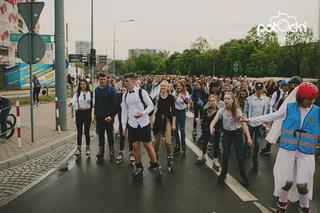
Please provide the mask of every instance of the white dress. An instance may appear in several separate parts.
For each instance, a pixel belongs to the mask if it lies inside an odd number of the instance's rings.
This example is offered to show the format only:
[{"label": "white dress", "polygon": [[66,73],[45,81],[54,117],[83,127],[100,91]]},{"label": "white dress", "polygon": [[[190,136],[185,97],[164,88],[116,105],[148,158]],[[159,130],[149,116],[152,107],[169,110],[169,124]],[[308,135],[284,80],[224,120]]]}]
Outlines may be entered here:
[{"label": "white dress", "polygon": [[[289,192],[288,199],[292,202],[298,201],[299,196],[296,185],[296,179],[302,179],[308,182],[309,195],[309,199],[312,200],[313,192],[313,179],[315,168],[315,162],[314,155],[309,155],[302,153],[298,151],[291,151],[279,148],[276,159],[273,171],[274,173],[274,181],[275,185],[274,192],[274,196],[279,196],[280,189],[285,186],[288,179],[288,174],[293,173],[293,184]],[[298,88],[295,88],[283,103],[277,112],[271,114],[275,116],[268,115],[260,116],[256,118],[250,118],[250,122],[254,123],[258,122],[263,123],[273,120],[272,118],[279,117],[273,123],[270,131],[266,138],[267,141],[271,143],[276,143],[277,140],[281,133],[282,124],[285,117],[287,106],[288,103],[296,102],[296,93]],[[298,161],[292,164],[287,163],[292,159],[297,158],[298,155],[299,161],[299,171],[303,171],[301,175],[301,173],[297,176]]]}]

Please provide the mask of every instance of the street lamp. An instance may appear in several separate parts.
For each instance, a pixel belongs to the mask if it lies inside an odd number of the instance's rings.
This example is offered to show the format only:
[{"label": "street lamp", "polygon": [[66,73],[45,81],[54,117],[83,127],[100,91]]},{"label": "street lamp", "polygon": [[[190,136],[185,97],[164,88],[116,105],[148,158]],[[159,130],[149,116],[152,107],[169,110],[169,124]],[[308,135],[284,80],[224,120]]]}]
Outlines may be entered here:
[{"label": "street lamp", "polygon": [[116,64],[115,59],[115,51],[116,35],[116,25],[120,23],[132,22],[135,20],[123,20],[125,21],[120,21],[114,22],[114,31],[113,46],[113,72],[115,75],[115,62]]},{"label": "street lamp", "polygon": [[216,71],[216,55],[214,49],[214,39],[211,39],[212,42],[213,40],[213,56],[214,54],[213,61],[213,77],[215,77]]}]

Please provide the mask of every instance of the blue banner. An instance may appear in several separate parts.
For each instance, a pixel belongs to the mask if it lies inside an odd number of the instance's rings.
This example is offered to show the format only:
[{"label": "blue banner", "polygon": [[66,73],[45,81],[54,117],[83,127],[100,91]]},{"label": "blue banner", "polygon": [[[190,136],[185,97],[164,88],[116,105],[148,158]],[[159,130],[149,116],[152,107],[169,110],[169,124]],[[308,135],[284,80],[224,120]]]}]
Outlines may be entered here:
[{"label": "blue banner", "polygon": [[[4,71],[4,87],[7,88],[22,88],[29,87],[29,81],[30,83],[29,74],[29,65],[27,64],[19,64],[14,67],[10,68],[5,68]],[[53,69],[53,65],[51,64],[35,64],[33,65],[32,66],[32,74],[36,76],[40,82],[41,86],[43,87],[53,85],[55,84],[55,73]]]}]

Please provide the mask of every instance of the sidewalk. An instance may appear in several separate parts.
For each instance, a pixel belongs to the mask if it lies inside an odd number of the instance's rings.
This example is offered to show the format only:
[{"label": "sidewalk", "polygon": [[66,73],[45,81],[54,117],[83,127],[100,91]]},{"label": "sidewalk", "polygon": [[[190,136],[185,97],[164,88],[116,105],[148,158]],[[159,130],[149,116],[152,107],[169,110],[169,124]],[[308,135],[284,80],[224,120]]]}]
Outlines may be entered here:
[{"label": "sidewalk", "polygon": [[[68,131],[63,131],[60,135],[55,129],[55,114],[54,103],[46,103],[34,108],[34,136],[35,140],[34,143],[31,143],[31,133],[30,114],[30,110],[28,106],[21,107],[21,123],[22,147],[18,148],[17,138],[17,134],[16,134],[4,143],[0,145],[0,170],[16,165],[27,160],[29,160],[42,154],[52,150],[71,141],[75,141],[75,123],[74,118],[71,118],[70,108],[67,108],[68,114],[68,118],[67,123],[68,127]],[[11,113],[16,114],[15,108],[11,108]]]},{"label": "sidewalk", "polygon": [[[1,97],[10,98],[26,97],[30,97],[30,92],[27,88],[27,90],[15,90],[1,91],[0,94]],[[55,88],[49,88],[49,95],[51,95],[55,94]]]}]

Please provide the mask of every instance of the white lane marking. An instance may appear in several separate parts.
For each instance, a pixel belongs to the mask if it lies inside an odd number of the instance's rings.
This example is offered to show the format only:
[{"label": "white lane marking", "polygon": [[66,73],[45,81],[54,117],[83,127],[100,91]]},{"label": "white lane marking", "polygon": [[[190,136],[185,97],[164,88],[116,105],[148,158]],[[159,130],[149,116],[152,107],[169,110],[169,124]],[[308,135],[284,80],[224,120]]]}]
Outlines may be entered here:
[{"label": "white lane marking", "polygon": [[274,207],[269,207],[271,210],[275,212],[277,209],[273,208]]},{"label": "white lane marking", "polygon": [[[229,187],[241,200],[245,202],[250,201],[255,201],[259,200],[255,197],[245,188],[235,179],[230,175],[228,174],[226,179],[225,182]],[[191,150],[197,155],[200,156],[202,153],[202,151],[193,143],[187,138],[186,139],[186,143]],[[209,158],[207,158],[206,165],[219,176],[220,173],[213,169],[213,163],[211,159]]]},{"label": "white lane marking", "polygon": [[260,209],[262,213],[272,213],[272,211],[271,211],[258,202],[253,202],[256,207]]}]

